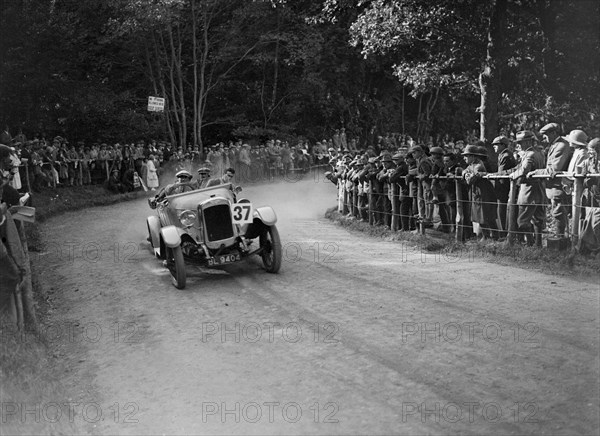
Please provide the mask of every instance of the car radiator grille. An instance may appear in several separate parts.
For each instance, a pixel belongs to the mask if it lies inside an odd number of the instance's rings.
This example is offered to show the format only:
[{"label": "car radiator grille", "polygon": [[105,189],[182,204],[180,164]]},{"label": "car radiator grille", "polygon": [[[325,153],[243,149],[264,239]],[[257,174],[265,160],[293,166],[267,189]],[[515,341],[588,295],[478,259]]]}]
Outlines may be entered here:
[{"label": "car radiator grille", "polygon": [[229,205],[222,204],[213,206],[203,209],[204,220],[209,241],[216,241],[234,237],[230,209]]}]

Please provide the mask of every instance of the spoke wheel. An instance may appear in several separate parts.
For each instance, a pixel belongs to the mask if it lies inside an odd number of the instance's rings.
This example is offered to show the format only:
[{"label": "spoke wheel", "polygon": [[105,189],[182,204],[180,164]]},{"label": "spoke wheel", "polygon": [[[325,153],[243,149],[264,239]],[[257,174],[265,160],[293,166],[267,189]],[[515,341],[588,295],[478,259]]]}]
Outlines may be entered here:
[{"label": "spoke wheel", "polygon": [[167,268],[169,269],[171,276],[173,285],[179,289],[184,289],[186,284],[186,272],[183,254],[181,247],[182,246],[178,246],[173,248],[167,248]]},{"label": "spoke wheel", "polygon": [[270,226],[260,235],[260,246],[263,250],[261,253],[263,264],[267,272],[272,273],[277,273],[281,267],[282,251],[280,237],[277,228],[274,226]]}]

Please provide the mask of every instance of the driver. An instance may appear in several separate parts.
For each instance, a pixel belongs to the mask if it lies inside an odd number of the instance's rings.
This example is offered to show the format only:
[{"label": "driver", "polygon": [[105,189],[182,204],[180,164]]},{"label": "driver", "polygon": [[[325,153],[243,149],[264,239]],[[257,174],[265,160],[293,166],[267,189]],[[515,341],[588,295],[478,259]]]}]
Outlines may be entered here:
[{"label": "driver", "polygon": [[168,185],[161,190],[155,197],[155,201],[161,201],[167,196],[181,193],[196,189],[190,183],[193,177],[191,173],[186,170],[182,170],[176,173],[176,182]]}]

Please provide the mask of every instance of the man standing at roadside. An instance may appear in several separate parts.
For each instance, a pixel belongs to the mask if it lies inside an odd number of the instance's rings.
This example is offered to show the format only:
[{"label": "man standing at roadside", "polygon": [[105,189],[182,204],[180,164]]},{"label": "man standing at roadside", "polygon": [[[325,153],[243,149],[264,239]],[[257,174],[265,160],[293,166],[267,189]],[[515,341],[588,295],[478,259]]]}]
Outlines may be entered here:
[{"label": "man standing at roadside", "polygon": [[569,145],[565,138],[561,137],[558,124],[554,123],[548,123],[539,130],[545,141],[550,144],[548,149],[546,166],[544,169],[536,170],[534,174],[544,174],[552,177],[546,181],[546,187],[545,192],[547,197],[551,203],[551,214],[556,222],[555,232],[557,237],[563,237],[567,226],[570,202],[569,196],[564,192],[560,179],[555,177],[556,173],[567,170],[573,153],[573,149]]},{"label": "man standing at roadside", "polygon": [[518,215],[517,222],[519,231],[524,232],[528,245],[535,245],[542,247],[542,231],[544,227],[545,215],[545,209],[544,205],[545,197],[541,180],[533,178],[526,178],[529,174],[545,167],[545,162],[543,154],[535,147],[536,138],[532,131],[525,131],[517,132],[516,141],[522,151],[522,157],[518,166],[508,172],[513,180],[520,184],[517,202],[518,206]]},{"label": "man standing at roadside", "polygon": [[[513,152],[513,147],[509,139],[505,136],[498,136],[492,141],[492,145],[497,156],[498,171],[506,171],[516,167],[516,162]],[[508,231],[507,210],[507,206],[510,190],[510,182],[507,180],[497,179],[494,183],[494,188],[497,198],[497,211],[499,226],[500,230],[504,232]]]}]

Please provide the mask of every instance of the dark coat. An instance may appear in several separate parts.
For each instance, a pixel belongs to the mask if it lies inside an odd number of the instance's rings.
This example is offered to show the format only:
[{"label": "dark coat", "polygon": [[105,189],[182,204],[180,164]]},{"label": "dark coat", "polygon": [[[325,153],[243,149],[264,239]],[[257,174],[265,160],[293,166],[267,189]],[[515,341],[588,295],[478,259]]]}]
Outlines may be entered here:
[{"label": "dark coat", "polygon": [[463,176],[470,188],[469,194],[471,203],[471,220],[480,224],[487,223],[495,223],[497,206],[496,202],[497,198],[492,183],[487,179],[480,177],[486,173],[486,168],[480,159],[474,159],[476,160],[463,171]]}]

